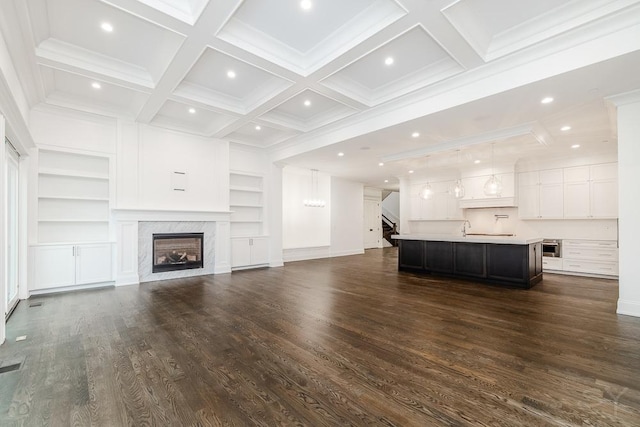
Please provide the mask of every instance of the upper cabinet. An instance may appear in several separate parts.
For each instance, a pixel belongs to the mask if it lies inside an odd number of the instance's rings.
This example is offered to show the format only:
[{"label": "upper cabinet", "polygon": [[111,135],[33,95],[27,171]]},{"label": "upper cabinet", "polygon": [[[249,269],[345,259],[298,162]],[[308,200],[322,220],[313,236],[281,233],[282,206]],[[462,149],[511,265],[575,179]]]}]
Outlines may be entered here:
[{"label": "upper cabinet", "polygon": [[431,197],[425,200],[420,197],[420,192],[427,183],[425,182],[411,185],[410,205],[411,207],[410,220],[456,220],[463,219],[462,211],[458,205],[458,201],[450,191],[455,183],[454,181],[443,181],[439,182],[429,182],[432,189],[432,193]]},{"label": "upper cabinet", "polygon": [[485,194],[484,188],[491,175],[482,175],[463,178],[462,183],[465,188],[465,195],[460,201],[460,208],[467,208],[496,207],[512,207],[516,205],[515,200],[515,176],[513,172],[497,173],[495,175],[502,184],[502,190],[499,194],[493,195],[489,195]]},{"label": "upper cabinet", "polygon": [[569,168],[564,169],[564,218],[618,218],[618,198],[617,163],[602,164]]},{"label": "upper cabinet", "polygon": [[564,217],[563,208],[563,169],[552,169],[543,171],[525,172],[519,174],[519,198],[518,203],[519,217],[523,219],[560,219]]},{"label": "upper cabinet", "polygon": [[617,206],[618,202],[617,163],[600,164],[529,172],[518,173],[518,202],[519,218],[526,219],[602,219],[617,218],[618,212]]}]

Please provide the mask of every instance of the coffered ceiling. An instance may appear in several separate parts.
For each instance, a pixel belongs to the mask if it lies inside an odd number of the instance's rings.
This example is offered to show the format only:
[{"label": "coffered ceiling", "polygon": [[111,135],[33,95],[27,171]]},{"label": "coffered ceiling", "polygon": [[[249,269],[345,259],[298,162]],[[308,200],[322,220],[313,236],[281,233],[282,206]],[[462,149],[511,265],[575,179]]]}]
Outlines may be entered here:
[{"label": "coffered ceiling", "polygon": [[[529,154],[571,155],[565,147],[577,144],[599,151],[615,151],[615,128],[604,97],[640,88],[640,0],[243,0],[3,0],[0,11],[11,18],[2,30],[31,105],[48,104],[93,112],[267,149],[276,161],[317,169],[378,186],[392,185],[411,168],[420,168],[427,154],[444,168],[459,164],[456,148],[463,150],[462,158],[484,157],[490,143],[499,148],[497,155],[513,161]],[[540,107],[543,95],[556,97],[554,105]]]}]

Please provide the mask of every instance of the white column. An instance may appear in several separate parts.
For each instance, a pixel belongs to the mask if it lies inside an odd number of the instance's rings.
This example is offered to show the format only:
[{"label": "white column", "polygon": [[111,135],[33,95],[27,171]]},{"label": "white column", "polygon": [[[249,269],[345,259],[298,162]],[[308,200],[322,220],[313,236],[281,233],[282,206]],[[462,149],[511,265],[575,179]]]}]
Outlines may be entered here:
[{"label": "white column", "polygon": [[638,185],[640,178],[640,90],[609,98],[617,107],[618,139],[619,216],[619,296],[617,313],[640,317],[640,263],[638,259],[640,252],[640,191]]},{"label": "white column", "polygon": [[7,250],[6,221],[6,196],[5,192],[6,166],[6,157],[5,159],[6,150],[4,141],[5,139],[5,123],[4,116],[0,115],[0,140],[1,144],[0,157],[0,250],[0,282],[0,344],[4,343],[6,336],[5,310],[7,305],[6,293],[7,295],[6,284],[6,256]]},{"label": "white column", "polygon": [[269,242],[270,246],[269,255],[269,267],[279,267],[283,266],[283,200],[282,167],[275,164],[270,165],[268,184],[268,210],[265,225],[265,231],[269,236]]},{"label": "white column", "polygon": [[399,204],[400,224],[400,234],[407,234],[411,233],[410,223],[409,220],[411,212],[410,182],[405,178],[399,178],[399,196],[400,200]]},{"label": "white column", "polygon": [[231,273],[231,250],[230,227],[230,221],[216,221],[215,248],[215,263],[214,274]]}]

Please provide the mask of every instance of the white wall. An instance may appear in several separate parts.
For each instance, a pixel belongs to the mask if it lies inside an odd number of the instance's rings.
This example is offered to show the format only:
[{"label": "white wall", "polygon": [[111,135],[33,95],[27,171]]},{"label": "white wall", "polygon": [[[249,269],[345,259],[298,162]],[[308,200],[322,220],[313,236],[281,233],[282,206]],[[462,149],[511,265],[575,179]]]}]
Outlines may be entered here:
[{"label": "white wall", "polygon": [[393,216],[392,220],[400,218],[400,195],[398,191],[394,191],[389,194],[382,202],[383,213],[389,212]]},{"label": "white wall", "polygon": [[0,320],[0,344],[4,343],[6,335],[6,325],[4,313],[4,309],[7,304],[6,293],[6,264],[5,249],[8,245],[5,229],[6,204],[6,189],[5,178],[6,174],[5,167],[5,149],[4,145],[5,133],[5,118],[0,113],[0,141],[2,141],[2,148],[0,151],[0,248],[2,248],[0,259]]},{"label": "white wall", "polygon": [[334,177],[331,177],[331,250],[332,256],[337,256],[357,254],[364,252],[364,214],[363,210],[364,188],[362,184]]},{"label": "white wall", "polygon": [[618,313],[636,316],[640,317],[640,264],[637,259],[640,252],[640,200],[637,186],[640,181],[640,112],[640,91],[633,96],[632,102],[626,102],[623,98],[618,105],[619,197],[619,225],[620,229],[619,252],[619,290]]},{"label": "white wall", "polygon": [[[283,246],[284,250],[303,248],[330,247],[331,242],[331,183],[330,176],[319,172],[317,182],[317,195],[312,194],[311,170],[287,166],[283,170],[282,180],[283,210]],[[303,201],[315,197],[326,200],[326,206],[322,208],[304,206]]]}]

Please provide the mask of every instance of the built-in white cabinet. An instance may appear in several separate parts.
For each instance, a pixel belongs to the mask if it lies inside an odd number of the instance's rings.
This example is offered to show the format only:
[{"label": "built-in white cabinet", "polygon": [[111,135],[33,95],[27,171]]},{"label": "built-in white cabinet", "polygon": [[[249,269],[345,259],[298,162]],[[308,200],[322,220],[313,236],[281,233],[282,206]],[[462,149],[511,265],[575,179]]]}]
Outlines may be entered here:
[{"label": "built-in white cabinet", "polygon": [[260,175],[247,172],[234,171],[230,172],[230,197],[231,223],[231,262],[232,268],[242,268],[263,266],[269,264],[269,242],[268,237],[264,235],[264,178]]},{"label": "built-in white cabinet", "polygon": [[523,219],[560,219],[564,217],[563,195],[564,191],[563,180],[563,169],[548,170],[528,172],[523,172],[518,175],[518,209],[519,217]]},{"label": "built-in white cabinet", "polygon": [[431,197],[425,200],[420,197],[420,193],[427,182],[418,183],[411,185],[410,203],[411,211],[410,216],[410,220],[416,221],[425,220],[458,220],[463,219],[462,211],[458,204],[458,200],[451,193],[451,189],[455,183],[454,181],[443,181],[439,182],[429,182],[432,189],[432,193]]},{"label": "built-in white cabinet", "polygon": [[617,276],[618,274],[618,250],[616,241],[606,240],[563,240],[563,270],[567,272]]},{"label": "built-in white cabinet", "polygon": [[564,217],[570,219],[599,218],[616,218],[618,214],[618,200],[617,163],[603,164],[565,168],[564,173]]},{"label": "built-in white cabinet", "polygon": [[31,247],[32,259],[32,271],[33,277],[32,290],[40,290],[108,282],[112,281],[112,244],[108,243],[97,244],[59,245],[40,245]]},{"label": "built-in white cabinet", "polygon": [[495,207],[515,206],[515,176],[513,172],[506,173],[496,173],[495,176],[502,184],[502,191],[497,195],[486,195],[484,191],[484,186],[492,175],[482,175],[462,178],[462,183],[465,189],[465,196],[460,200],[459,205],[462,208]]},{"label": "built-in white cabinet", "polygon": [[269,243],[267,237],[255,237],[251,238],[245,237],[235,238],[231,238],[231,252],[232,268],[240,268],[262,266],[268,265],[269,261]]},{"label": "built-in white cabinet", "polygon": [[38,229],[37,242],[42,243],[103,242],[109,240],[110,192],[109,184],[110,170],[110,158],[106,156],[83,154],[74,152],[40,149],[38,153],[38,177],[37,212]]}]

